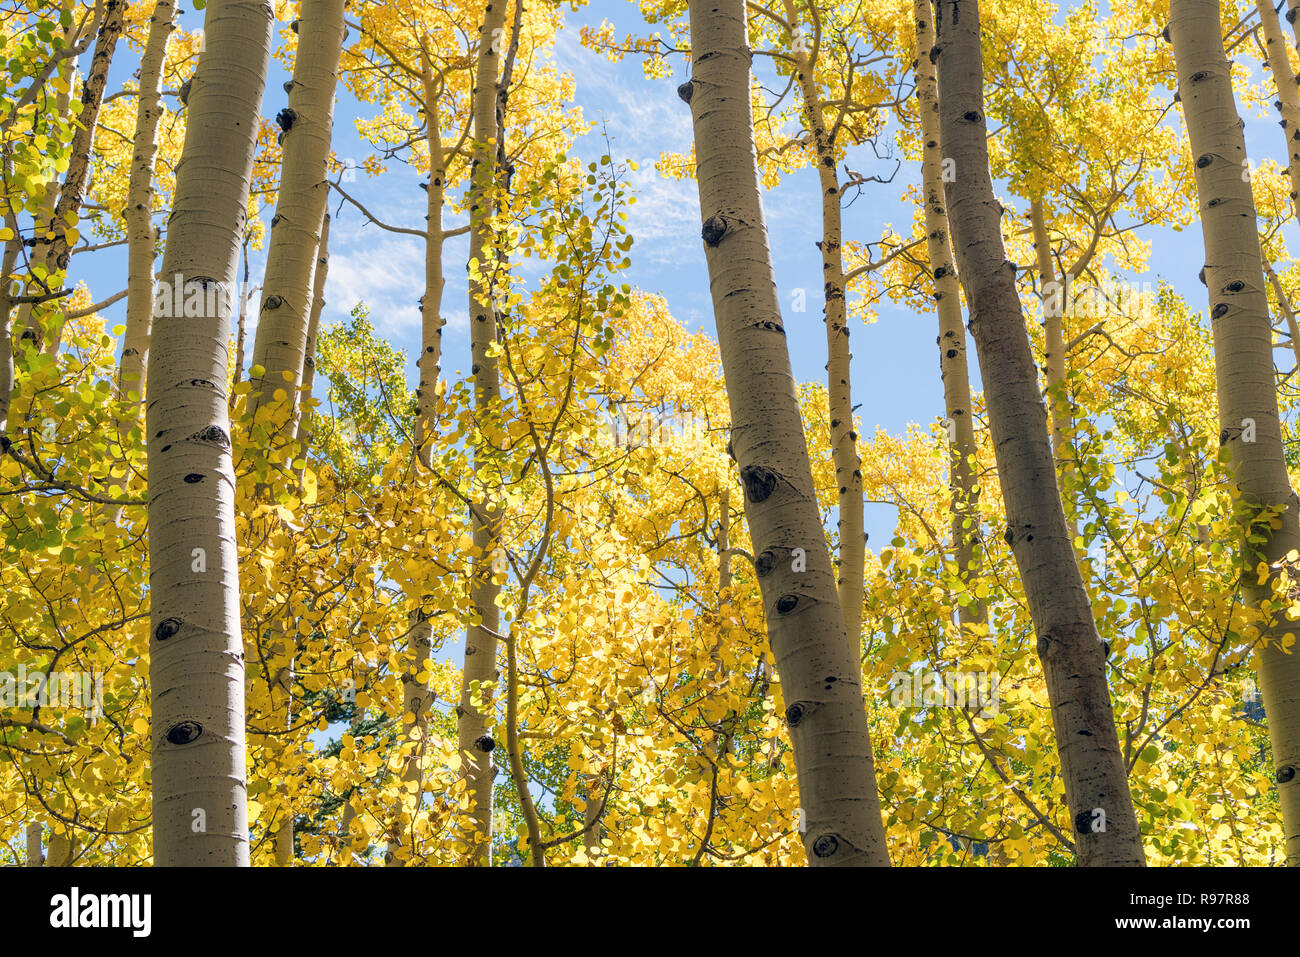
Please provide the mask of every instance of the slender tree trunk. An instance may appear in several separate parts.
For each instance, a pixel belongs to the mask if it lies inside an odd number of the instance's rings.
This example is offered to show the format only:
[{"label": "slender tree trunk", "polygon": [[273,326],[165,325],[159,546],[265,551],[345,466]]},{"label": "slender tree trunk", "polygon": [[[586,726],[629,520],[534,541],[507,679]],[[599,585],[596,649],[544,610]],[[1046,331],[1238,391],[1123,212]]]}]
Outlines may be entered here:
[{"label": "slender tree trunk", "polygon": [[[979,577],[981,565],[977,453],[967,359],[967,346],[959,285],[948,236],[949,228],[942,177],[943,155],[940,143],[940,121],[937,76],[931,55],[935,42],[931,0],[914,0],[913,9],[917,32],[916,85],[923,140],[922,171],[927,247],[939,324],[940,367],[944,390],[951,499],[951,535],[955,558],[962,581],[968,584]],[[958,618],[961,625],[986,622],[986,604],[972,595],[970,603],[958,608]]]},{"label": "slender tree trunk", "polygon": [[[823,234],[819,246],[822,258],[828,361],[828,396],[832,452],[838,496],[839,563],[837,589],[848,640],[855,658],[860,657],[866,543],[861,461],[857,450],[850,377],[851,357],[846,309],[842,240],[841,192],[836,171],[835,151],[827,130],[814,65],[804,48],[792,45],[792,53],[803,102],[804,119],[812,138],[819,180]],[[792,28],[798,23],[794,0],[784,0],[785,15]]]},{"label": "slender tree trunk", "polygon": [[244,724],[244,650],[241,630],[234,511],[235,480],[231,458],[227,397],[227,356],[231,299],[244,229],[261,100],[270,56],[272,12],[267,0],[209,0],[205,21],[206,43],[189,94],[187,130],[168,233],[162,274],[202,305],[199,315],[171,316],[172,308],[155,312],[147,390],[151,626],[150,681],[153,729],[153,823],[155,862],[161,865],[247,865],[249,861]]},{"label": "slender tree trunk", "polygon": [[1296,47],[1300,50],[1300,0],[1286,0],[1287,12],[1285,16],[1287,21],[1291,24]]},{"label": "slender tree trunk", "polygon": [[[12,334],[12,298],[17,279],[14,275],[22,242],[16,226],[16,217],[11,213],[5,218],[15,237],[5,243],[3,252],[0,256],[0,436],[7,434],[8,418],[14,384],[14,360]],[[4,172],[8,174],[7,161]]]},{"label": "slender tree trunk", "polygon": [[1256,5],[1261,21],[1267,61],[1277,92],[1282,127],[1285,137],[1293,211],[1300,217],[1300,91],[1287,49],[1287,43],[1280,26],[1277,11],[1271,0],[1257,0]]},{"label": "slender tree trunk", "polygon": [[[1050,240],[1041,197],[1031,198],[1030,215],[1040,282],[1041,307],[1044,321],[1046,374],[1052,447],[1060,475],[1064,475],[1070,456],[1069,437],[1072,427],[1067,381],[1066,350],[1063,325],[1064,314],[1074,276],[1066,274],[1063,282],[1058,280],[1052,260]],[[1072,506],[1067,513],[1067,524],[1072,542],[1078,535],[1078,527]]]},{"label": "slender tree trunk", "polygon": [[429,182],[427,188],[427,236],[425,252],[425,288],[421,303],[422,327],[422,351],[418,364],[420,379],[417,394],[417,415],[414,433],[421,463],[427,468],[431,463],[431,449],[428,444],[428,430],[434,422],[441,362],[443,321],[441,305],[445,280],[443,274],[443,249],[445,237],[443,222],[446,187],[446,151],[442,145],[440,121],[440,96],[435,85],[431,64],[424,62],[422,79],[427,130],[426,142],[430,160]]},{"label": "slender tree trunk", "polygon": [[[1178,83],[1192,153],[1206,255],[1204,275],[1210,298],[1221,431],[1220,446],[1230,449],[1232,469],[1241,499],[1235,509],[1242,524],[1243,589],[1253,606],[1269,598],[1278,567],[1286,567],[1294,578],[1297,569],[1284,556],[1300,546],[1296,496],[1290,485],[1281,437],[1272,352],[1272,335],[1252,190],[1240,172],[1247,157],[1223,46],[1219,8],[1215,0],[1175,0],[1169,26],[1176,64]],[[1283,653],[1277,642],[1294,627],[1280,612],[1261,629],[1263,646],[1256,649],[1256,659],[1275,765],[1288,865],[1300,865],[1300,685],[1300,655]],[[1281,527],[1273,531],[1250,522],[1262,507],[1281,510]],[[1273,569],[1262,586],[1255,571],[1266,564]],[[1255,547],[1245,537],[1263,534],[1268,540]]]},{"label": "slender tree trunk", "polygon": [[[817,505],[777,296],[760,195],[750,105],[750,64],[744,0],[689,0],[693,77],[679,92],[691,104],[704,243],[732,420],[732,447],[746,493],[746,507],[771,645],[780,672],[807,831],[803,838],[811,865],[888,865],[888,861],[857,657],[851,654]],[[807,571],[796,572],[793,550],[803,549]]]},{"label": "slender tree trunk", "polygon": [[30,822],[26,825],[25,832],[26,854],[26,866],[33,867],[39,867],[43,865],[42,840],[42,825],[37,822]]},{"label": "slender tree trunk", "polygon": [[[494,431],[489,423],[495,416],[500,390],[498,359],[490,353],[499,333],[490,277],[494,269],[492,214],[495,201],[498,73],[507,4],[501,0],[487,0],[481,22],[473,98],[473,136],[471,160],[469,281],[468,289],[475,410],[484,434],[481,443],[488,444]],[[493,780],[497,772],[491,753],[496,744],[489,732],[493,693],[482,686],[500,679],[496,665],[499,610],[495,600],[499,592],[492,571],[499,513],[484,495],[483,504],[472,512],[474,556],[471,568],[471,597],[478,622],[467,627],[462,693],[458,713],[459,749],[465,760],[474,824],[469,853],[470,864],[486,866],[491,864],[490,854]],[[474,472],[480,476],[493,457],[480,446],[474,449]],[[480,685],[481,705],[475,705],[473,685]]]},{"label": "slender tree trunk", "polygon": [[[77,222],[89,179],[94,139],[104,91],[117,42],[122,34],[126,0],[106,0],[105,18],[97,37],[90,69],[84,82],[81,97],[82,109],[76,120],[78,127],[70,147],[70,162],[52,221],[53,239],[40,246],[34,259],[44,264],[54,274],[65,275],[71,254],[66,232]],[[61,343],[62,325],[50,330],[47,351],[56,353]],[[33,324],[32,329],[38,339],[42,331]]]},{"label": "slender tree trunk", "polygon": [[1297,362],[1297,369],[1300,370],[1300,326],[1297,322],[1296,316],[1279,278],[1271,264],[1265,259],[1263,263],[1266,275],[1274,290],[1280,310],[1283,314],[1287,327],[1292,350]]},{"label": "slender tree trunk", "polygon": [[311,421],[310,401],[313,397],[316,370],[317,348],[320,320],[325,302],[324,292],[328,275],[330,216],[327,212],[323,218],[320,236],[320,244],[313,279],[313,285],[302,377],[302,397],[299,407],[296,437],[301,456],[305,457],[312,444],[314,433]]},{"label": "slender tree trunk", "polygon": [[1016,290],[1014,265],[1006,259],[1000,228],[1001,207],[994,196],[989,169],[984,112],[978,0],[939,0],[936,12],[937,55],[942,143],[956,170],[955,182],[945,183],[957,268],[970,308],[970,326],[978,352],[1008,524],[1006,536],[1016,559],[1037,635],[1080,865],[1143,865],[1144,856],[1109,697],[1105,659],[1067,527],[1059,493],[1044,404]]},{"label": "slender tree trunk", "polygon": [[[255,422],[258,411],[273,404],[276,390],[286,391],[289,405],[272,414],[290,421],[297,405],[297,388],[301,383],[307,339],[314,266],[328,195],[327,173],[338,70],[344,30],[344,0],[303,0],[299,22],[299,38],[287,108],[277,115],[284,147],[278,200],[272,226],[252,358],[253,365],[266,370],[259,376],[250,375],[249,412]],[[284,423],[278,420],[271,425],[279,433]]]},{"label": "slender tree trunk", "polygon": [[[154,298],[154,268],[157,234],[153,224],[154,206],[153,176],[158,143],[157,134],[159,119],[162,113],[161,84],[168,40],[173,30],[176,11],[174,0],[157,0],[150,23],[149,33],[141,63],[134,149],[125,214],[128,236],[128,291],[126,325],[118,378],[118,394],[134,411],[142,404]],[[123,424],[128,431],[133,422]]]}]

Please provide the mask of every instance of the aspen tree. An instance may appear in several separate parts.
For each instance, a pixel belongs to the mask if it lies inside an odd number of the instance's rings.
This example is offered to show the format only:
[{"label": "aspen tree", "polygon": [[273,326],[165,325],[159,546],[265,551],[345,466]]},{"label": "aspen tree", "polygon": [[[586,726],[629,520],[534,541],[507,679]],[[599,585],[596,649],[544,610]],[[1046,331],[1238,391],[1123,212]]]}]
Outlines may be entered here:
[{"label": "aspen tree", "polygon": [[[851,359],[845,297],[845,272],[843,260],[841,190],[836,169],[835,147],[828,130],[815,73],[815,58],[822,39],[819,28],[810,40],[798,32],[798,14],[793,0],[783,0],[786,20],[791,33],[790,52],[801,93],[805,123],[811,137],[819,181],[822,223],[821,253],[824,294],[824,319],[828,349],[827,382],[830,433],[838,499],[839,563],[837,574],[837,588],[848,641],[856,659],[860,654],[866,544],[861,460],[857,450],[850,375]],[[815,0],[809,0],[811,14],[815,20]]]},{"label": "aspen tree", "polygon": [[984,112],[979,7],[975,0],[939,0],[935,10],[942,147],[955,165],[955,180],[945,184],[953,242],[981,369],[1008,524],[1006,536],[1016,559],[1038,640],[1080,865],[1142,865],[1144,856],[1113,715],[1106,675],[1106,658],[1068,532],[1058,486],[1046,414],[1015,285],[1015,267],[1005,256],[1000,226],[1002,208],[994,196],[989,168]]},{"label": "aspen tree", "polygon": [[131,409],[138,409],[142,404],[152,316],[157,232],[154,227],[153,181],[158,142],[158,122],[162,114],[161,87],[168,40],[174,28],[176,12],[175,0],[157,0],[150,21],[149,32],[141,62],[133,153],[125,215],[128,237],[128,297],[123,348],[119,364],[118,393]]},{"label": "aspen tree", "polygon": [[1291,188],[1290,195],[1296,215],[1300,218],[1300,91],[1287,48],[1287,43],[1280,26],[1277,11],[1270,0],[1257,0],[1256,5],[1260,17],[1267,63],[1278,95],[1277,106],[1281,117],[1280,124],[1285,135],[1288,174]]},{"label": "aspen tree", "polygon": [[[484,434],[474,451],[476,474],[491,457],[482,447],[494,431],[488,426],[500,394],[500,372],[495,348],[499,334],[491,280],[494,264],[492,219],[495,206],[498,78],[507,9],[504,0],[487,0],[481,21],[472,101],[473,117],[470,183],[470,238],[468,295],[475,411]],[[492,698],[490,688],[499,678],[496,662],[499,611],[493,565],[499,513],[486,499],[471,509],[473,549],[471,595],[476,621],[467,627],[462,692],[458,710],[458,741],[466,770],[474,827],[470,842],[469,863],[483,867],[491,864],[492,790],[497,769],[491,756],[496,743],[489,732]]]},{"label": "aspen tree", "polygon": [[[1242,526],[1242,585],[1252,606],[1269,602],[1282,568],[1295,576],[1294,550],[1300,548],[1296,493],[1291,489],[1284,453],[1273,368],[1272,336],[1254,200],[1249,180],[1240,176],[1247,156],[1231,84],[1229,64],[1223,45],[1217,0],[1174,0],[1168,27],[1176,64],[1178,87],[1190,143],[1205,247],[1204,281],[1209,291],[1220,424],[1220,448],[1228,451],[1239,500],[1234,509]],[[1282,612],[1268,612],[1256,650],[1256,663],[1272,749],[1285,835],[1287,865],[1300,865],[1300,692],[1300,656],[1283,651],[1281,640],[1293,627]],[[1258,520],[1261,509],[1277,515],[1274,527]]]},{"label": "aspen tree", "polygon": [[[264,370],[258,375],[250,375],[249,416],[255,424],[259,411],[274,402],[276,392],[284,389],[289,405],[275,415],[294,414],[306,350],[314,266],[329,189],[326,178],[332,132],[335,91],[344,30],[344,0],[303,0],[298,25],[299,37],[287,106],[276,115],[284,148],[279,191],[261,293],[261,305],[252,356],[253,370]],[[279,433],[281,423],[273,423],[275,435]]]},{"label": "aspen tree", "polygon": [[42,824],[35,822],[29,822],[25,828],[26,860],[26,866],[38,867],[43,865],[42,839]]},{"label": "aspen tree", "polygon": [[[750,61],[744,0],[691,0],[689,7],[693,73],[678,93],[691,105],[704,243],[732,422],[732,452],[739,467],[769,637],[781,679],[807,829],[802,836],[811,865],[888,865],[857,657],[850,652],[815,497],[809,459],[785,341],[760,195],[750,103]],[[806,571],[793,572],[793,549],[805,550]]]},{"label": "aspen tree", "polygon": [[[912,0],[916,32],[916,86],[923,144],[922,171],[926,240],[939,324],[940,369],[944,388],[946,428],[949,439],[949,480],[952,498],[952,544],[961,579],[967,583],[978,577],[980,564],[977,453],[967,359],[967,347],[959,284],[950,246],[948,218],[945,205],[937,76],[931,55],[935,42],[931,0]],[[987,615],[983,600],[973,600],[957,610],[961,624],[984,622]]]},{"label": "aspen tree", "polygon": [[[78,219],[89,179],[91,155],[105,88],[115,49],[123,29],[126,0],[106,0],[104,20],[97,36],[90,68],[83,84],[81,96],[82,108],[76,119],[78,127],[71,144],[69,165],[50,223],[51,238],[42,242],[32,260],[49,270],[43,281],[47,286],[52,275],[66,275],[72,244],[67,237]],[[34,310],[29,316],[22,338],[39,343],[42,335],[37,314]],[[57,353],[61,338],[61,326],[50,329],[46,349],[52,353]]]},{"label": "aspen tree", "polygon": [[155,861],[161,865],[247,865],[249,861],[244,710],[244,650],[241,630],[234,511],[234,481],[226,395],[231,297],[244,229],[261,102],[270,54],[273,14],[266,0],[210,0],[205,16],[205,45],[190,89],[187,126],[163,264],[164,281],[181,284],[190,315],[156,311],[146,394],[151,614],[150,680],[153,738],[153,824]]}]

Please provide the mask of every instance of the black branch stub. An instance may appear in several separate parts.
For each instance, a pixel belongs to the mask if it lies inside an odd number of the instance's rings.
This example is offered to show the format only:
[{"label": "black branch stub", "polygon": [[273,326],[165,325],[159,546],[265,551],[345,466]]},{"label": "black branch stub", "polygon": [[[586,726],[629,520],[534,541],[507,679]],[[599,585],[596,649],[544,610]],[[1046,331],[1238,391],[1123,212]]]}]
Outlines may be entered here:
[{"label": "black branch stub", "polygon": [[286,107],[279,112],[276,117],[277,124],[285,133],[291,130],[298,116],[295,110]]},{"label": "black branch stub", "polygon": [[758,577],[764,577],[771,573],[776,563],[776,554],[770,550],[765,550],[755,559],[755,569]]},{"label": "black branch stub", "polygon": [[687,80],[686,82],[678,86],[676,92],[680,99],[684,102],[690,104],[694,92],[692,80]]},{"label": "black branch stub", "polygon": [[226,433],[219,426],[213,425],[195,433],[189,437],[191,441],[195,441],[209,443],[217,445],[223,448],[230,448],[230,442]]},{"label": "black branch stub", "polygon": [[175,745],[186,745],[196,740],[201,736],[203,729],[199,723],[194,721],[185,721],[177,723],[166,731],[166,740]]},{"label": "black branch stub", "polygon": [[821,858],[828,858],[834,855],[838,850],[838,840],[835,835],[827,834],[818,837],[814,842],[812,848],[814,856]]},{"label": "black branch stub", "polygon": [[184,476],[184,482],[188,484],[198,484],[204,480],[204,475],[201,473],[189,473]]},{"label": "black branch stub", "polygon": [[763,466],[748,466],[741,469],[741,480],[749,501],[753,503],[760,503],[766,500],[776,488],[778,476],[774,471]]},{"label": "black branch stub", "polygon": [[710,248],[717,247],[725,234],[728,224],[725,218],[720,214],[715,214],[707,219],[703,224],[701,234],[704,243]]},{"label": "black branch stub", "polygon": [[155,631],[155,639],[159,641],[164,641],[177,634],[180,630],[182,626],[182,620],[175,617],[170,617],[161,621]]},{"label": "black branch stub", "polygon": [[780,614],[784,615],[792,613],[799,604],[799,597],[792,594],[781,595],[776,602],[776,611]]},{"label": "black branch stub", "polygon": [[1080,834],[1088,834],[1092,833],[1093,812],[1089,810],[1084,810],[1079,812],[1075,816],[1074,821],[1076,832]]},{"label": "black branch stub", "polygon": [[797,701],[790,704],[785,711],[785,717],[789,727],[796,727],[804,718],[810,710],[809,706],[804,702]]},{"label": "black branch stub", "polygon": [[1295,767],[1287,765],[1278,769],[1276,773],[1276,780],[1279,784],[1289,782],[1294,779],[1296,771]]},{"label": "black branch stub", "polygon": [[476,739],[474,743],[474,747],[481,752],[486,754],[492,752],[495,747],[495,741],[491,736],[485,734]]}]

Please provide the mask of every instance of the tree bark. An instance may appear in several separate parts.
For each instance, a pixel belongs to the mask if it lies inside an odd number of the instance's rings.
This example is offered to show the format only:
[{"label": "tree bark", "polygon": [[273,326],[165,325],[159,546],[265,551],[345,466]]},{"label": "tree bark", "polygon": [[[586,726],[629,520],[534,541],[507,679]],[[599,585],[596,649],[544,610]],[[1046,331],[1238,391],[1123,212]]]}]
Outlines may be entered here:
[{"label": "tree bark", "polygon": [[[498,358],[489,354],[499,335],[490,277],[494,265],[492,216],[496,190],[496,169],[498,72],[507,5],[503,0],[487,0],[481,22],[473,96],[473,137],[471,151],[469,280],[468,290],[475,411],[485,435],[474,451],[474,470],[478,476],[492,456],[483,449],[492,432],[487,420],[495,416],[500,390]],[[467,860],[475,866],[490,866],[493,782],[497,771],[491,756],[495,743],[489,732],[493,695],[482,689],[482,707],[474,705],[472,685],[498,682],[499,674],[496,664],[499,609],[495,602],[500,589],[494,582],[492,568],[499,513],[486,497],[480,507],[472,510],[474,557],[471,564],[471,597],[478,623],[467,626],[462,695],[458,710],[458,742],[465,764],[474,823]]]},{"label": "tree bark", "polygon": [[[948,217],[945,204],[937,76],[931,54],[936,41],[930,0],[912,0],[917,33],[916,85],[923,143],[922,170],[927,247],[939,325],[940,370],[943,383],[949,451],[949,478],[951,498],[951,540],[961,580],[968,585],[979,577],[981,564],[977,453],[967,359],[967,345],[958,280],[950,246]],[[983,623],[988,618],[985,603],[971,595],[971,603],[958,607],[958,620],[961,625]]]},{"label": "tree bark", "polygon": [[1081,865],[1143,865],[1143,847],[1131,801],[1106,679],[1106,658],[1072,546],[1059,493],[1044,404],[1015,285],[1015,266],[1006,259],[1000,227],[1002,208],[994,196],[989,168],[984,110],[978,0],[938,0],[936,11],[937,57],[942,143],[956,170],[955,181],[945,184],[958,271],[970,310],[970,327],[978,352],[1008,524],[1006,535],[1017,563],[1037,636],[1052,712],[1065,789]]},{"label": "tree bark", "polygon": [[[154,201],[153,177],[158,144],[157,137],[158,123],[162,112],[161,89],[167,44],[174,27],[176,8],[174,0],[157,0],[151,19],[148,37],[141,62],[133,158],[128,189],[128,203],[125,213],[128,236],[128,291],[126,325],[118,378],[118,394],[131,410],[138,410],[142,403],[152,318],[157,232],[153,225]],[[123,423],[127,430],[134,422]]]},{"label": "tree bark", "polygon": [[1300,219],[1300,91],[1287,48],[1287,43],[1281,29],[1276,9],[1271,0],[1257,0],[1256,5],[1261,21],[1267,61],[1278,95],[1278,108],[1285,137],[1291,198],[1294,212]]},{"label": "tree bark", "polygon": [[[287,108],[277,115],[284,147],[279,192],[261,294],[261,303],[252,356],[253,366],[265,369],[261,376],[250,375],[249,414],[254,422],[259,411],[273,404],[275,391],[284,389],[289,404],[271,415],[291,419],[297,406],[297,387],[301,384],[307,340],[314,267],[329,190],[327,178],[339,60],[345,26],[343,0],[303,0],[299,22],[299,38]],[[284,425],[276,420],[271,426],[278,434]]]},{"label": "tree bark", "polygon": [[[1234,509],[1242,523],[1243,588],[1252,606],[1268,599],[1279,568],[1287,567],[1286,554],[1300,545],[1296,498],[1287,473],[1276,396],[1271,329],[1253,193],[1241,171],[1247,156],[1223,47],[1219,7],[1214,0],[1175,0],[1169,26],[1176,64],[1178,85],[1192,153],[1206,255],[1204,278],[1209,292],[1221,432],[1219,446],[1230,449],[1233,474],[1240,497]],[[1278,639],[1296,628],[1279,612],[1262,629],[1262,647],[1256,648],[1256,661],[1273,754],[1289,866],[1300,865],[1300,700],[1300,655],[1283,653]],[[1262,507],[1280,510],[1281,527],[1276,530],[1250,522]],[[1258,584],[1261,563],[1271,566],[1264,584]],[[1248,533],[1267,537],[1258,547],[1246,539]]]},{"label": "tree bark", "polygon": [[245,755],[244,690],[245,661],[241,629],[234,510],[235,478],[231,458],[227,397],[227,359],[231,300],[244,228],[261,103],[270,55],[272,12],[267,0],[210,0],[205,19],[206,46],[192,81],[185,138],[162,273],[198,303],[197,315],[170,316],[174,309],[156,309],[146,401],[151,615],[150,674],[153,738],[153,825],[155,862],[160,865],[248,866],[249,858]]},{"label": "tree bark", "polygon": [[[791,51],[802,96],[804,119],[812,139],[819,181],[823,233],[820,248],[824,281],[824,318],[828,350],[827,379],[830,435],[838,498],[839,564],[837,578],[837,590],[848,641],[856,659],[860,657],[866,543],[861,461],[857,450],[850,377],[851,355],[847,322],[843,258],[841,193],[836,170],[835,150],[826,128],[820,91],[814,74],[815,66],[803,45],[792,45]],[[783,0],[788,23],[793,28],[798,19],[793,0]]]},{"label": "tree bark", "polygon": [[[803,836],[810,865],[888,865],[888,860],[857,658],[850,651],[814,491],[811,469],[784,335],[761,202],[750,103],[750,64],[744,0],[689,0],[693,77],[680,91],[692,109],[704,243],[732,422],[732,447],[746,493],[745,509],[754,546],[768,633],[781,678],[807,830]],[[807,571],[794,572],[793,549],[804,550]]]},{"label": "tree bark", "polygon": [[[51,224],[53,238],[39,246],[34,261],[44,264],[50,271],[45,280],[48,284],[53,274],[65,275],[71,252],[66,232],[77,222],[89,179],[91,156],[104,91],[117,42],[122,34],[126,0],[106,0],[105,18],[97,37],[90,69],[83,84],[81,99],[82,109],[76,120],[78,127],[70,147],[70,161]],[[62,331],[61,325],[50,330],[47,351],[57,353],[60,344]],[[40,342],[42,331],[35,323],[38,313],[34,312],[28,320],[33,340]]]}]

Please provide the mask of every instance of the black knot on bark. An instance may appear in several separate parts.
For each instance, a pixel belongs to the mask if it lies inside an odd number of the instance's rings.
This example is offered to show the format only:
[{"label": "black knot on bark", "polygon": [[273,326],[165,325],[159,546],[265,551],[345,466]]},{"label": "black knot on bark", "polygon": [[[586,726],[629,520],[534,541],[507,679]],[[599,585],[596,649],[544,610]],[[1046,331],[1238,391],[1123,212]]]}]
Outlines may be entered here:
[{"label": "black knot on bark", "polygon": [[970,122],[979,122],[981,119],[981,115],[979,111],[971,110],[973,111],[968,111],[963,115],[963,119]]},{"label": "black knot on bark", "polygon": [[937,280],[941,279],[948,274],[948,270],[946,266],[938,266],[933,272],[933,278]]},{"label": "black knot on bark", "polygon": [[202,734],[203,728],[197,721],[183,721],[169,728],[166,734],[166,740],[175,745],[185,745],[193,742]]},{"label": "black knot on bark", "polygon": [[946,358],[951,359],[958,357],[958,351],[954,349],[946,351]]},{"label": "black knot on bark", "polygon": [[295,34],[299,34],[300,23],[300,19],[295,19],[290,23],[290,28]]},{"label": "black knot on bark", "polygon": [[178,98],[183,106],[187,105],[189,96],[192,88],[192,79],[186,79],[181,85],[178,92]]},{"label": "black knot on bark", "polygon": [[1203,154],[1196,159],[1195,164],[1197,168],[1204,168],[1208,166],[1213,162],[1212,157],[1208,154]]},{"label": "black knot on bark", "polygon": [[155,630],[155,639],[159,641],[163,641],[177,634],[180,630],[182,626],[182,620],[173,616],[162,621]]},{"label": "black knot on bark", "polygon": [[748,499],[753,503],[760,503],[766,500],[775,489],[777,482],[777,474],[772,470],[762,466],[747,466],[741,470],[741,479]]},{"label": "black knot on bark", "polygon": [[1092,833],[1093,812],[1089,810],[1084,810],[1077,813],[1074,820],[1076,831],[1080,834],[1088,834]]},{"label": "black knot on bark", "polygon": [[1161,32],[1161,37],[1167,42],[1171,42],[1171,37],[1170,28],[1167,24]]},{"label": "black knot on bark", "polygon": [[1037,642],[1036,649],[1040,659],[1044,656],[1053,640],[1049,634],[1045,634],[1040,636]]},{"label": "black knot on bark", "polygon": [[286,132],[290,131],[299,114],[290,107],[280,110],[276,117],[276,121],[282,131]]},{"label": "black knot on bark", "polygon": [[786,721],[790,727],[794,727],[798,725],[805,715],[806,710],[804,704],[800,702],[794,702],[787,707],[785,714]]},{"label": "black knot on bark", "polygon": [[701,235],[704,242],[709,248],[718,246],[727,228],[727,222],[721,214],[715,214],[705,221],[702,228]]},{"label": "black knot on bark", "polygon": [[813,846],[813,855],[819,858],[828,858],[834,855],[838,849],[838,839],[833,835],[822,835],[815,840]]},{"label": "black knot on bark", "polygon": [[229,447],[230,443],[227,434],[218,426],[212,425],[190,436],[190,440],[216,444],[224,448]]},{"label": "black knot on bark", "polygon": [[1292,766],[1283,766],[1276,771],[1276,780],[1278,784],[1290,782],[1295,776],[1295,768]]},{"label": "black knot on bark", "polygon": [[755,569],[758,577],[764,577],[772,572],[776,562],[776,554],[770,550],[765,550],[755,559]]},{"label": "black knot on bark", "polygon": [[799,602],[798,596],[791,594],[780,596],[776,604],[776,609],[779,614],[788,614],[794,611]]},{"label": "black knot on bark", "polygon": [[1190,82],[1196,83],[1208,78],[1211,75],[1210,71],[1196,71],[1190,78]]},{"label": "black knot on bark", "polygon": [[204,479],[204,475],[200,473],[189,473],[184,476],[184,481],[188,484],[196,484],[202,482]]},{"label": "black knot on bark", "polygon": [[263,309],[268,310],[276,309],[282,306],[284,301],[282,297],[277,295],[272,295],[266,299],[263,305]]},{"label": "black knot on bark", "polygon": [[690,104],[693,94],[693,81],[689,80],[678,86],[676,92],[680,99],[684,102]]},{"label": "black knot on bark", "polygon": [[1219,303],[1213,307],[1211,314],[1211,319],[1216,319],[1222,317],[1229,310],[1229,306],[1225,303]]},{"label": "black knot on bark", "polygon": [[283,84],[283,89],[286,94],[290,93],[295,84],[291,78]]},{"label": "black knot on bark", "polygon": [[1245,282],[1238,280],[1236,280],[1231,282],[1224,287],[1224,292],[1235,293],[1242,291],[1245,287]]},{"label": "black knot on bark", "polygon": [[494,739],[489,735],[484,734],[475,740],[474,747],[481,752],[486,754],[492,752],[495,747]]}]

